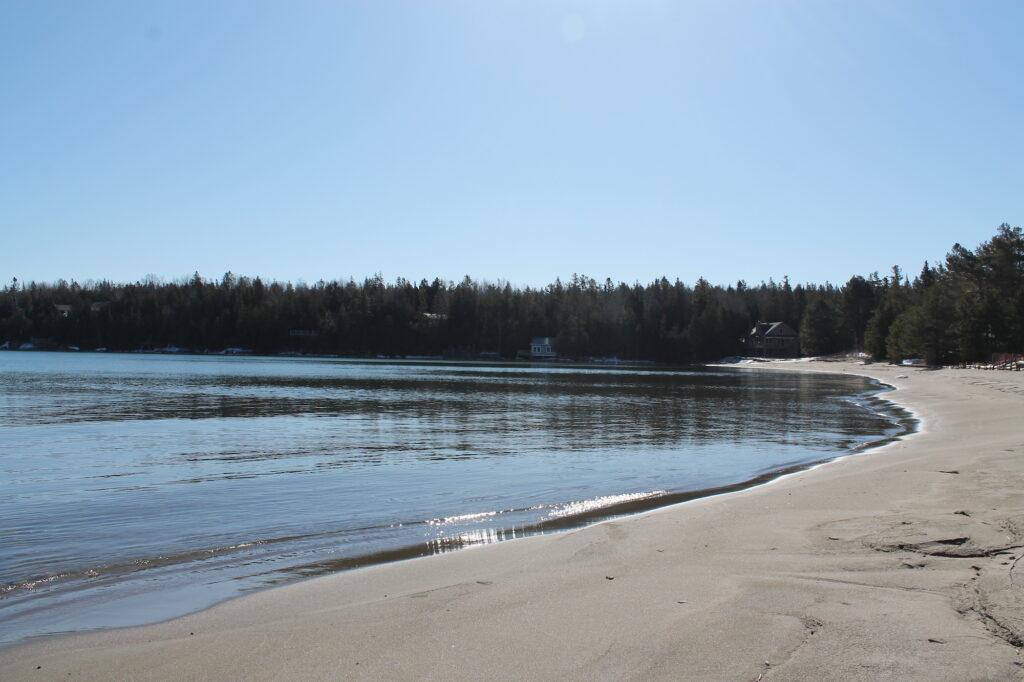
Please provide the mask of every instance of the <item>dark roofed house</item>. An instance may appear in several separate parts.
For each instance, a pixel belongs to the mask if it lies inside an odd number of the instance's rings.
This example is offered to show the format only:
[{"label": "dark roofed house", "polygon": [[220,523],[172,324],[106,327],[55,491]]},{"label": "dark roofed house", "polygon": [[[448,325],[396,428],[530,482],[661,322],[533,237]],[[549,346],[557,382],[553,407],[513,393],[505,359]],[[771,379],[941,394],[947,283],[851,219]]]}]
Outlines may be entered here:
[{"label": "dark roofed house", "polygon": [[748,336],[746,342],[747,354],[752,356],[765,357],[799,357],[799,336],[790,326],[783,322],[762,322],[758,321]]}]

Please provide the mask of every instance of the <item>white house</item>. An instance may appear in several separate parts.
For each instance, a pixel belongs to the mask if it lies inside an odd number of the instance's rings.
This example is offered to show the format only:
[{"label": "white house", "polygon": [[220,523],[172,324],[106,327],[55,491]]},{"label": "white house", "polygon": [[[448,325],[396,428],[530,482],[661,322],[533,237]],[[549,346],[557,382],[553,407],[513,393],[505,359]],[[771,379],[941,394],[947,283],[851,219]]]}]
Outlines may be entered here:
[{"label": "white house", "polygon": [[530,357],[534,359],[553,358],[557,357],[557,353],[554,350],[555,337],[535,337],[531,340],[530,353]]}]

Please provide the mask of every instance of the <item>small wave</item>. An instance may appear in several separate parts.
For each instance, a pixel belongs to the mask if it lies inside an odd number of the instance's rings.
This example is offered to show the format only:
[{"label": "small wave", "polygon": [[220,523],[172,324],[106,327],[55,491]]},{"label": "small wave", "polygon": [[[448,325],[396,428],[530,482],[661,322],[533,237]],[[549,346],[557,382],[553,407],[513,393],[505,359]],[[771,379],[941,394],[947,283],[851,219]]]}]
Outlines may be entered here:
[{"label": "small wave", "polygon": [[0,596],[18,590],[25,590],[29,591],[41,586],[53,583],[69,575],[65,573],[42,577],[15,583],[11,583],[0,585]]},{"label": "small wave", "polygon": [[475,520],[481,518],[492,517],[502,513],[502,511],[490,511],[484,512],[466,514],[432,519],[425,521],[429,525],[442,525],[465,521]]},{"label": "small wave", "polygon": [[31,592],[41,588],[96,579],[105,580],[112,580],[143,571],[183,566],[212,557],[218,557],[249,549],[270,543],[286,541],[293,538],[258,540],[222,546],[184,551],[174,555],[160,555],[127,559],[123,561],[99,566],[63,571],[48,575],[37,576],[12,582],[0,584],[0,596],[23,592]]},{"label": "small wave", "polygon": [[631,493],[598,497],[586,500],[575,501],[555,506],[547,515],[547,519],[555,519],[584,514],[603,508],[620,504],[639,501],[665,495],[665,491],[659,489],[658,491]]}]

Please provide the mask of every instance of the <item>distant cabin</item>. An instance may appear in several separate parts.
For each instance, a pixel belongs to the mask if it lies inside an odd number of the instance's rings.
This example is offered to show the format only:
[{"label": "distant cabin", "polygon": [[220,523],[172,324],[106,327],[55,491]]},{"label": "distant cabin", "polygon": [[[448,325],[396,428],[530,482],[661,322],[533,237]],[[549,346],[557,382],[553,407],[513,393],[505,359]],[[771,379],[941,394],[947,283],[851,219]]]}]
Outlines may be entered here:
[{"label": "distant cabin", "polygon": [[765,357],[799,357],[799,336],[790,326],[783,322],[762,322],[758,321],[755,325],[748,336],[746,342],[747,354],[752,356]]},{"label": "distant cabin", "polygon": [[534,359],[554,358],[558,356],[554,351],[554,345],[555,341],[554,337],[536,337],[531,340],[530,353],[530,357]]}]

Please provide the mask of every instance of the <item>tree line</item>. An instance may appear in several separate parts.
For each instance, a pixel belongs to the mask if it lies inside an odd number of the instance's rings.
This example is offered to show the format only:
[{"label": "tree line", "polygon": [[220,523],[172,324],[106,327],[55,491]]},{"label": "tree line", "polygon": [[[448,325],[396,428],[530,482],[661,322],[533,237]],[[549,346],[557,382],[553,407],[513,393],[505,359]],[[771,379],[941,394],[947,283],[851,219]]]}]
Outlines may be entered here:
[{"label": "tree line", "polygon": [[385,281],[379,275],[360,282],[320,281],[310,286],[226,274],[218,280],[204,279],[197,273],[190,279],[166,284],[152,279],[131,284],[58,282],[52,284],[11,282],[0,305],[0,343],[90,349],[131,350],[173,347],[202,352],[233,348],[265,354],[284,352],[370,356],[514,357],[536,337],[554,337],[558,354],[578,359],[606,357],[673,363],[704,361],[745,354],[745,338],[756,321],[783,321],[799,333],[802,353],[814,356],[859,349],[878,359],[924,358],[930,363],[966,361],[988,358],[993,352],[1024,352],[1024,237],[1020,228],[1002,224],[992,239],[971,250],[955,244],[942,265],[925,265],[913,280],[895,267],[886,275],[854,276],[843,285],[791,284],[787,278],[751,286],[741,280],[725,287],[699,279],[693,286],[663,277],[645,285],[603,282],[581,275],[538,288],[474,281]]}]

